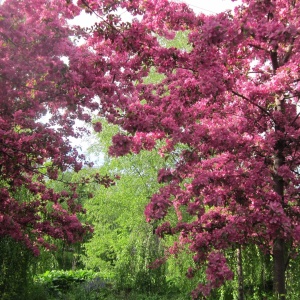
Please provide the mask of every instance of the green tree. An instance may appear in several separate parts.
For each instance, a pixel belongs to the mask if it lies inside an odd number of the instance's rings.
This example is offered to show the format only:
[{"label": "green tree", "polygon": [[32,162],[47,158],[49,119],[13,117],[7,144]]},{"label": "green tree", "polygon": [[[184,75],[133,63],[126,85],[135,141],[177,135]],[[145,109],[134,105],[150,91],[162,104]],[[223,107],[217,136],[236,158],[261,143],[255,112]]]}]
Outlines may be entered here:
[{"label": "green tree", "polygon": [[107,173],[112,176],[119,175],[120,179],[116,181],[115,185],[107,189],[103,188],[95,189],[93,198],[86,200],[84,206],[87,210],[88,221],[94,225],[94,234],[91,240],[84,245],[86,251],[84,261],[87,267],[100,271],[103,277],[115,279],[119,289],[131,289],[147,291],[156,289],[164,284],[164,269],[152,269],[148,267],[155,259],[163,255],[163,245],[154,233],[155,229],[154,224],[147,224],[143,212],[151,194],[158,190],[159,186],[156,180],[157,171],[165,165],[165,161],[155,151],[149,152],[141,152],[137,155],[133,154],[118,158],[109,158],[108,154],[111,138],[117,132],[119,127],[104,125],[104,130],[99,136],[100,150],[106,153],[103,166],[101,168],[101,173]]}]

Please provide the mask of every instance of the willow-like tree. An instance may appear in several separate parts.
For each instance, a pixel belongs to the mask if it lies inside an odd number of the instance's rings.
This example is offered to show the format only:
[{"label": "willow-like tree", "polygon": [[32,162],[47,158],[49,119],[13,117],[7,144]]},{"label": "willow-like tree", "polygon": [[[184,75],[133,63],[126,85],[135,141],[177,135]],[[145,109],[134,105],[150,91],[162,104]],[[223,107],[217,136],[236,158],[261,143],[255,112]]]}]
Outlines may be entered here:
[{"label": "willow-like tree", "polygon": [[[166,142],[159,152],[167,158],[171,154],[177,157],[175,167],[159,170],[158,181],[165,184],[157,194],[153,195],[145,213],[148,220],[164,220],[162,225],[156,229],[158,235],[179,233],[178,246],[186,243],[194,254],[195,267],[188,269],[188,276],[192,276],[197,270],[197,265],[207,264],[207,282],[201,282],[194,292],[195,299],[199,293],[205,295],[233,277],[224,255],[224,250],[241,245],[256,244],[264,251],[272,255],[274,266],[274,294],[284,300],[286,296],[285,271],[300,242],[299,169],[300,152],[299,147],[300,136],[298,104],[299,100],[300,2],[293,0],[244,0],[234,11],[208,16],[201,14],[197,15],[184,4],[169,2],[165,0],[97,1],[81,0],[81,5],[86,11],[99,17],[88,40],[88,45],[92,51],[89,59],[95,63],[83,79],[100,98],[101,104],[100,114],[106,116],[109,121],[122,127],[125,131],[114,136],[110,154],[117,156],[146,149],[152,150],[158,139]],[[165,46],[160,37],[172,39],[175,32],[188,31],[189,51]],[[163,75],[158,83],[145,83],[144,78],[153,70]],[[131,23],[124,22],[119,15],[119,8],[127,9],[134,17]],[[168,211],[174,208],[177,213],[179,222],[168,222]],[[184,210],[194,217],[192,221],[186,222],[182,215]]]}]

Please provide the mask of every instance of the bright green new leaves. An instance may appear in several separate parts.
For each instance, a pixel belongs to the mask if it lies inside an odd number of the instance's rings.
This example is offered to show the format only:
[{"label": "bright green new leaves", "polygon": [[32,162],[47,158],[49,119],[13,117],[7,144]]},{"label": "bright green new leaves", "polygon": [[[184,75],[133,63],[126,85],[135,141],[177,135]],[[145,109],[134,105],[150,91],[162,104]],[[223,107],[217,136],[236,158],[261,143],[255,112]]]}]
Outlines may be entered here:
[{"label": "bright green new leaves", "polygon": [[[119,175],[120,179],[116,181],[115,185],[107,189],[101,188],[94,193],[94,197],[85,201],[88,221],[94,225],[94,236],[85,246],[86,254],[84,261],[87,267],[92,268],[100,272],[101,276],[105,278],[114,278],[120,286],[129,288],[135,286],[139,288],[148,290],[163,283],[160,270],[152,270],[147,267],[157,258],[163,255],[163,249],[158,237],[153,234],[154,229],[152,225],[146,223],[144,215],[144,209],[151,195],[158,190],[159,186],[156,180],[157,171],[166,163],[155,151],[149,152],[142,151],[138,154],[133,154],[118,158],[105,158],[104,164],[101,168],[101,173],[107,173],[111,175]],[[102,150],[107,153],[112,135],[116,133],[119,128],[104,124],[104,130],[99,136]]]}]

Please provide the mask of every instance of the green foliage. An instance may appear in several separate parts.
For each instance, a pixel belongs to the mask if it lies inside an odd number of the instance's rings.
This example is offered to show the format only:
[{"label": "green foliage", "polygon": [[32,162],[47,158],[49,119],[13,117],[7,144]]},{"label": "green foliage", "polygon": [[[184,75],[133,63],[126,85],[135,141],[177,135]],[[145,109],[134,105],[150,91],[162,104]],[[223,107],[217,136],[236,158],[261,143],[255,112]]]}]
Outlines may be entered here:
[{"label": "green foliage", "polygon": [[287,270],[286,279],[287,277],[286,283],[287,281],[287,289],[288,293],[287,295],[287,299],[292,300],[298,300],[300,297],[300,282],[299,278],[300,270],[300,260],[299,251],[298,249],[298,253],[295,254],[295,256],[289,263]]},{"label": "green foliage", "polygon": [[108,294],[103,297],[98,298],[97,300],[148,300],[191,300],[191,297],[188,295],[183,295],[175,293],[173,294],[158,294],[154,293],[150,294],[133,291],[129,293],[123,292],[119,293],[117,292]]},{"label": "green foliage", "polygon": [[[193,263],[192,256],[187,252],[183,251],[168,258],[167,265],[166,275],[167,279],[167,285],[169,290],[177,290],[179,294],[185,294],[189,295],[194,288],[197,284],[205,279],[205,273],[200,272],[193,278],[186,278],[187,269],[192,266],[194,266],[194,261]],[[172,242],[173,244],[174,237],[169,238],[169,243]]]},{"label": "green foliage", "polygon": [[99,289],[105,287],[106,283],[99,278],[99,274],[90,270],[75,270],[77,271],[70,270],[66,271],[60,270],[51,270],[53,271],[48,271],[35,277],[35,284],[42,286],[47,290],[48,290],[50,294],[58,297],[62,295],[76,285],[80,283],[85,283],[85,289],[91,292],[92,290]]},{"label": "green foliage", "polygon": [[[83,265],[80,260],[80,256],[82,253],[82,244],[90,238],[90,234],[88,232],[84,237],[82,241],[70,244],[63,240],[59,240],[49,239],[54,246],[56,247],[55,251],[41,251],[41,258],[44,262],[39,265],[38,273],[42,273],[50,269],[62,270],[79,269],[83,268]],[[74,205],[82,205],[85,200],[87,199],[90,188],[94,188],[94,186],[86,185],[80,183],[80,179],[83,177],[88,177],[94,170],[87,169],[83,169],[80,173],[72,172],[67,171],[59,175],[59,180],[49,180],[47,183],[47,187],[52,189],[58,193],[64,191],[70,193],[71,191],[72,184],[77,184],[76,192],[78,196],[74,201]],[[78,218],[82,223],[86,222],[85,214],[81,213],[77,213]],[[65,209],[68,205],[64,202],[59,202]]]},{"label": "green foliage", "polygon": [[15,241],[9,237],[1,237],[0,240],[0,300],[22,300],[26,299],[28,288],[31,282],[32,277],[31,268],[33,264],[36,259],[33,256],[31,251],[26,248],[23,244]]},{"label": "green foliage", "polygon": [[163,37],[158,37],[159,39],[160,44],[166,47],[166,48],[170,48],[172,47],[183,50],[189,52],[192,50],[192,46],[190,45],[188,41],[188,37],[189,31],[178,31],[175,36],[174,39],[167,39]]},{"label": "green foliage", "polygon": [[263,254],[261,250],[257,246],[251,245],[243,249],[243,262],[245,277],[244,286],[246,295],[252,295],[253,299],[261,299],[261,297],[271,297],[272,291],[273,290],[272,283],[272,263],[270,255]]},{"label": "green foliage", "polygon": [[[85,254],[82,258],[86,266],[100,272],[101,277],[113,279],[116,284],[116,288],[120,290],[147,292],[163,288],[165,281],[164,268],[153,270],[148,267],[155,259],[163,255],[163,247],[160,240],[153,234],[154,230],[153,226],[145,222],[144,209],[151,195],[158,190],[159,185],[156,180],[156,175],[158,171],[165,163],[161,157],[154,151],[150,152],[141,151],[141,153],[129,155],[119,158],[110,158],[106,155],[104,164],[101,168],[101,173],[106,173],[112,176],[117,175],[121,177],[114,186],[107,189],[103,188],[95,189],[93,198],[85,200],[84,206],[87,210],[87,220],[94,225],[94,234],[91,240],[84,244]],[[117,132],[119,128],[103,123],[103,131],[99,136],[100,149],[107,154],[111,141],[111,137]]]}]

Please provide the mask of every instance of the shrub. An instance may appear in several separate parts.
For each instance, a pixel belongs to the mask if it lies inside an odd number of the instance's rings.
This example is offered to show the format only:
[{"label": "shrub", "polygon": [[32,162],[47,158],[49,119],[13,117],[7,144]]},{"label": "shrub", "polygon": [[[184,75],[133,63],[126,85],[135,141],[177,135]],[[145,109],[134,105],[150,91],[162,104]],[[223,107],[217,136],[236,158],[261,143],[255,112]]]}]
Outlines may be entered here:
[{"label": "shrub", "polygon": [[44,286],[50,293],[50,294],[54,295],[58,297],[67,292],[72,288],[79,285],[86,291],[98,290],[105,287],[106,283],[101,279],[99,277],[98,273],[94,272],[90,270],[70,270],[66,271],[62,270],[52,270],[36,276],[35,281],[38,284]]}]

